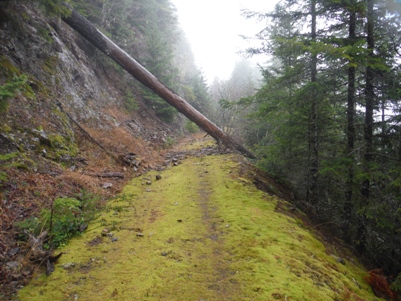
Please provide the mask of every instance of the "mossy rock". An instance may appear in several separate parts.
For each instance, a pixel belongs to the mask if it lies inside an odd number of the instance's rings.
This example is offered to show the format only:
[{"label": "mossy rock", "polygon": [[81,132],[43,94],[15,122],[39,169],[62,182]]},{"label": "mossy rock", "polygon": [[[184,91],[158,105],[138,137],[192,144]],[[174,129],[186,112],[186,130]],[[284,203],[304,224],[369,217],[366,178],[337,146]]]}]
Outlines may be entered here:
[{"label": "mossy rock", "polygon": [[69,137],[67,137],[57,134],[49,134],[48,136],[50,143],[50,149],[51,153],[55,156],[55,159],[59,159],[67,155],[73,157],[77,155],[79,151],[77,144],[72,141]]}]

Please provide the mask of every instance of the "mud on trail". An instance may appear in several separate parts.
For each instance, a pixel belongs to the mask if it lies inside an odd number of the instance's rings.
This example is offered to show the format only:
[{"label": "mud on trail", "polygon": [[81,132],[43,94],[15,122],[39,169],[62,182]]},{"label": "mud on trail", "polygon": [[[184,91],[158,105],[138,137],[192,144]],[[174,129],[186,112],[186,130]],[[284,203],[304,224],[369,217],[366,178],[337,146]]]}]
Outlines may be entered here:
[{"label": "mud on trail", "polygon": [[[61,250],[64,254],[59,260],[51,276],[39,275],[19,293],[18,300],[180,300],[184,301],[253,300],[376,300],[365,280],[366,272],[350,257],[340,259],[333,249],[329,250],[305,228],[302,221],[281,213],[289,204],[256,188],[246,169],[247,164],[241,156],[230,154],[220,154],[208,145],[210,140],[201,139],[185,150],[178,151],[170,166],[162,172],[153,171],[134,179],[125,188],[92,223],[82,236],[73,240]],[[280,203],[280,213],[276,208]]]}]

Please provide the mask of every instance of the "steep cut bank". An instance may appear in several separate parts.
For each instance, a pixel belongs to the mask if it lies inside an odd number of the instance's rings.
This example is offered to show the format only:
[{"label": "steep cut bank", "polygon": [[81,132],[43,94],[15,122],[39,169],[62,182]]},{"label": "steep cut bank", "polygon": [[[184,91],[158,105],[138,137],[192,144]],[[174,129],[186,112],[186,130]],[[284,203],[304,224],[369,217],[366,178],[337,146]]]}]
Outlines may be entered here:
[{"label": "steep cut bank", "polygon": [[[126,180],[150,169],[158,169],[162,167],[164,147],[172,143],[176,136],[182,134],[179,115],[176,123],[166,124],[157,117],[153,109],[146,106],[138,83],[132,80],[127,81],[125,73],[110,62],[88,43],[61,21],[45,16],[35,1],[0,1],[0,86],[11,83],[16,78],[22,79],[14,96],[4,101],[2,93],[0,101],[0,298],[7,296],[22,283],[31,277],[33,270],[27,257],[28,247],[15,224],[39,217],[42,210],[49,210],[57,197],[72,197],[84,194],[94,194],[99,201],[96,205],[101,207],[109,197],[118,193]],[[125,164],[115,159],[130,155],[131,161]],[[105,178],[96,175],[119,173],[121,177]]]},{"label": "steep cut bank", "polygon": [[[342,252],[326,242],[319,241],[301,220],[282,213],[292,210],[291,205],[279,198],[257,189],[253,183],[258,174],[238,155],[219,154],[204,141],[196,141],[191,147],[193,156],[181,151],[174,156],[169,156],[170,167],[161,173],[153,171],[131,181],[117,197],[107,205],[107,210],[101,213],[84,234],[62,249],[64,253],[56,266],[55,272],[48,277],[36,275],[31,284],[19,292],[18,300],[234,300],[377,300],[364,278],[367,274],[355,258]],[[272,189],[280,193],[279,188],[270,183]]]}]

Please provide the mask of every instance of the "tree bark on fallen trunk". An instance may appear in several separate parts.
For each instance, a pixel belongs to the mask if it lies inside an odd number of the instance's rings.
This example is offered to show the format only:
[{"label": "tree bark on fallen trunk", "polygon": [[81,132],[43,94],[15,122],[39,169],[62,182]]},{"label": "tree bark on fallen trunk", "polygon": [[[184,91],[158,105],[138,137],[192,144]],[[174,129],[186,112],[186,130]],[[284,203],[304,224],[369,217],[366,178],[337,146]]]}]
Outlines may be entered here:
[{"label": "tree bark on fallen trunk", "polygon": [[108,178],[119,178],[123,179],[124,178],[124,174],[119,172],[110,172],[106,173],[87,173],[87,175],[95,177]]},{"label": "tree bark on fallen trunk", "polygon": [[256,158],[249,150],[235,141],[223,131],[194,108],[182,98],[173,92],[145,68],[102,33],[89,21],[73,9],[67,4],[65,4],[71,12],[70,16],[63,17],[63,21],[65,22],[100,50],[112,59],[131,74],[135,78],[147,87],[154,91],[158,95],[168,103],[174,107],[219,142],[221,142],[227,147],[235,149],[245,156],[254,159]]}]

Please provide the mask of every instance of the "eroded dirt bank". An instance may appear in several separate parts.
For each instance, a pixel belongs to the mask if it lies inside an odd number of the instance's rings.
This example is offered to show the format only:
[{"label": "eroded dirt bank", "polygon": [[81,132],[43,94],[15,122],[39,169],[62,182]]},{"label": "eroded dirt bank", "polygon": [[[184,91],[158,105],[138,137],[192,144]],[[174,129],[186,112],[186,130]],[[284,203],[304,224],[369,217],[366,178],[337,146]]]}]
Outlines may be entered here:
[{"label": "eroded dirt bank", "polygon": [[[55,271],[48,277],[39,275],[20,292],[18,300],[195,300],[376,300],[370,288],[364,281],[366,273],[352,258],[342,258],[330,251],[307,230],[301,221],[280,213],[276,210],[279,202],[281,208],[288,206],[285,202],[257,189],[244,171],[246,164],[238,155],[216,154],[201,156],[191,156],[185,159],[173,159],[170,167],[162,172],[151,172],[133,180],[118,197],[109,203],[106,210],[93,222],[82,236],[72,241],[62,250],[65,254],[60,258]],[[206,141],[201,141],[192,147],[201,147]]]}]

